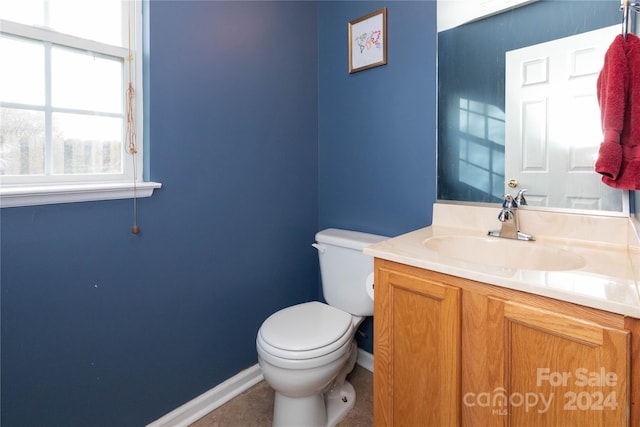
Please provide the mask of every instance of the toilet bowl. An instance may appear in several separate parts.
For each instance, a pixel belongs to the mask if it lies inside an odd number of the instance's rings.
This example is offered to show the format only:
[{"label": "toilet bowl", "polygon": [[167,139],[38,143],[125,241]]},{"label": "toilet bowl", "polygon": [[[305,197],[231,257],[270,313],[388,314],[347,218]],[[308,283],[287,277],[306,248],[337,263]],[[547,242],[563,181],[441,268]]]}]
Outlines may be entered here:
[{"label": "toilet bowl", "polygon": [[266,382],[274,389],[275,394],[273,426],[293,426],[316,427],[333,426],[342,419],[355,403],[355,393],[352,386],[345,381],[345,377],[353,368],[357,355],[357,347],[354,340],[355,330],[362,319],[320,302],[309,302],[289,307],[275,313],[266,320],[261,327],[256,340],[259,364]]},{"label": "toilet bowl", "polygon": [[316,301],[299,304],[285,308],[271,315],[264,321],[257,334],[256,343],[259,364],[266,382],[274,389],[275,395],[273,417],[273,427],[332,427],[342,420],[355,403],[355,389],[346,380],[347,374],[353,370],[357,357],[357,346],[354,339],[356,330],[366,315],[373,315],[373,302],[366,288],[368,279],[373,271],[373,259],[361,253],[363,247],[387,237],[343,230],[329,229],[316,234],[317,243],[313,245],[319,252],[324,293],[328,304]]}]

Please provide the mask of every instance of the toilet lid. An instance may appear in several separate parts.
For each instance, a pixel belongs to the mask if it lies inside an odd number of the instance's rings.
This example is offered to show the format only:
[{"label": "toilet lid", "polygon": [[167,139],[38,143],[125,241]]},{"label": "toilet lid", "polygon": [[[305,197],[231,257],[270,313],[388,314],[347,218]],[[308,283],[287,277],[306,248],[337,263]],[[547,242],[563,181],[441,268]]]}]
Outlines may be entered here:
[{"label": "toilet lid", "polygon": [[315,301],[296,305],[283,309],[273,314],[265,320],[260,329],[261,338],[272,347],[288,351],[308,351],[328,346],[344,337],[352,329],[352,317],[349,313],[319,302]]}]

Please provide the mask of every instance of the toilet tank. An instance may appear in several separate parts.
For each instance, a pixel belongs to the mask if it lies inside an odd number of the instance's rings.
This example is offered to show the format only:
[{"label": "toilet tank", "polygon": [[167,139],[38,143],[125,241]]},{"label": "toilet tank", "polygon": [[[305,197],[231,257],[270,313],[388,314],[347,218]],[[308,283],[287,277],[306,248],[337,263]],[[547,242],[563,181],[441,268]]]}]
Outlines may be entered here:
[{"label": "toilet tank", "polygon": [[352,231],[331,228],[319,232],[315,235],[317,243],[313,245],[318,249],[323,293],[324,297],[328,304],[354,315],[361,316],[373,316],[373,300],[367,291],[367,282],[373,283],[373,258],[363,253],[363,248],[389,238],[384,236]]}]

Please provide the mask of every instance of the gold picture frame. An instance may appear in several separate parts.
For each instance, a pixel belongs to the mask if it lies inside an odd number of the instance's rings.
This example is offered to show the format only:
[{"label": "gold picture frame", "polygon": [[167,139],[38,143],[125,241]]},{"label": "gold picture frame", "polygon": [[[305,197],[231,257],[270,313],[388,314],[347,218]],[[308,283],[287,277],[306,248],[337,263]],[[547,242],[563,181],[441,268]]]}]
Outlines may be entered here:
[{"label": "gold picture frame", "polygon": [[381,9],[349,22],[348,28],[349,38],[349,73],[353,73],[386,64],[387,62],[387,7]]}]

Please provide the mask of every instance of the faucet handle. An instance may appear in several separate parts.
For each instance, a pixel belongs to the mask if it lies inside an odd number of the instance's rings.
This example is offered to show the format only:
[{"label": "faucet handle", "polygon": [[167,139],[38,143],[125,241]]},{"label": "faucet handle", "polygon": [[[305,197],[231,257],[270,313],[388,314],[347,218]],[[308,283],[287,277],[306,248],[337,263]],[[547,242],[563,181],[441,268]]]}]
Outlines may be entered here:
[{"label": "faucet handle", "polygon": [[504,196],[504,200],[502,204],[503,211],[504,210],[511,210],[514,206],[514,201],[513,197],[509,194],[505,194]]},{"label": "faucet handle", "polygon": [[520,190],[519,190],[515,198],[515,202],[517,206],[523,206],[527,205],[526,199],[524,197],[524,192],[528,191],[526,190],[528,189],[522,189]]},{"label": "faucet handle", "polygon": [[504,210],[501,210],[498,216],[498,218],[500,222],[506,222],[510,220],[512,216],[513,215],[511,211],[506,209],[502,209]]}]

